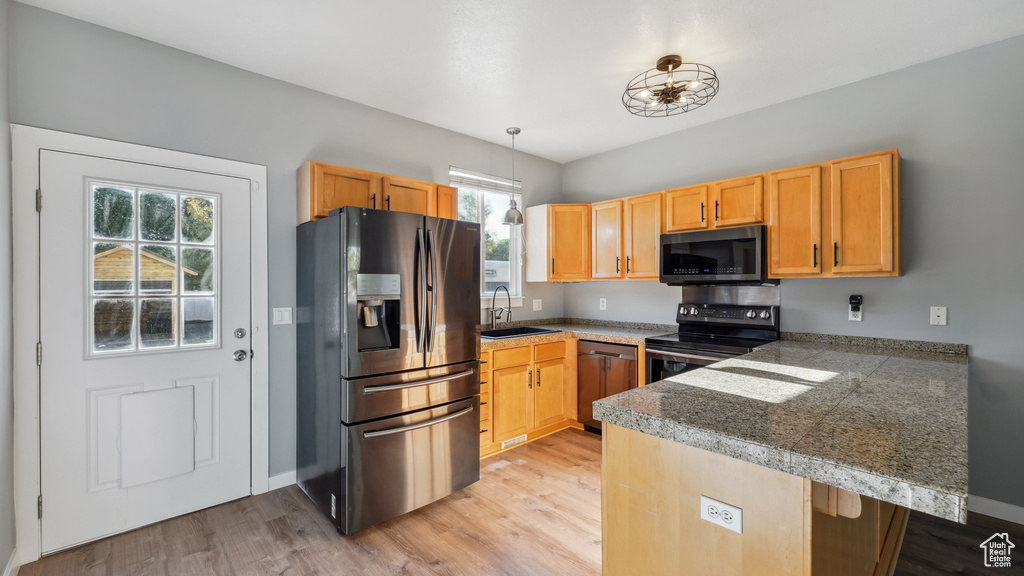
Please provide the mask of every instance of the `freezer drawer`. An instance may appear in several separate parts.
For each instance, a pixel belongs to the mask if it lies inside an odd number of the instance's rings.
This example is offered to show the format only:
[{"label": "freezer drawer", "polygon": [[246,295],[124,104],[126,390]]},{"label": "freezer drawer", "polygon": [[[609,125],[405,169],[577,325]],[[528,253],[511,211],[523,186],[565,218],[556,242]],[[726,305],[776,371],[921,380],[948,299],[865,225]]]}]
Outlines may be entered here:
[{"label": "freezer drawer", "polygon": [[435,368],[365,378],[342,380],[341,409],[341,422],[351,424],[401,414],[444,404],[479,394],[479,366],[477,360]]},{"label": "freezer drawer", "polygon": [[342,485],[337,508],[339,528],[343,533],[348,534],[396,517],[442,498],[479,480],[479,398],[475,397],[446,405],[401,416],[342,428]]}]

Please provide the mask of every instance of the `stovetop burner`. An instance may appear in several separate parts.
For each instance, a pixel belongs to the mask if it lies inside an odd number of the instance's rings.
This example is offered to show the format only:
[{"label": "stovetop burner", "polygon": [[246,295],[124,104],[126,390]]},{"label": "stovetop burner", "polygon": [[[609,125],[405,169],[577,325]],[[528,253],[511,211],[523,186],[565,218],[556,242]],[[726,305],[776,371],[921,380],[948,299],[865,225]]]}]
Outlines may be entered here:
[{"label": "stovetop burner", "polygon": [[676,309],[679,332],[646,338],[647,348],[667,350],[699,350],[738,355],[747,353],[759,346],[779,339],[779,306],[742,306],[701,303],[682,303]]}]

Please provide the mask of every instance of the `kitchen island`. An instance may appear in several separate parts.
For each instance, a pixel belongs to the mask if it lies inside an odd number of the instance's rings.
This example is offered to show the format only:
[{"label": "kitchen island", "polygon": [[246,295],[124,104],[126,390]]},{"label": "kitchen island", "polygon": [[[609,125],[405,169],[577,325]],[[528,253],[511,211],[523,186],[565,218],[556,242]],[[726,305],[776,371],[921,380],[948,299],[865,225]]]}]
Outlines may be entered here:
[{"label": "kitchen island", "polygon": [[[967,360],[966,346],[867,340],[872,346],[851,345],[844,339],[821,338],[817,343],[783,340],[757,348],[754,352],[595,402],[594,414],[605,423],[602,477],[604,573],[609,575],[639,573],[762,574],[883,574],[895,563],[908,509],[965,523],[967,495]],[[700,519],[709,512],[702,495],[743,510],[728,528]]]}]

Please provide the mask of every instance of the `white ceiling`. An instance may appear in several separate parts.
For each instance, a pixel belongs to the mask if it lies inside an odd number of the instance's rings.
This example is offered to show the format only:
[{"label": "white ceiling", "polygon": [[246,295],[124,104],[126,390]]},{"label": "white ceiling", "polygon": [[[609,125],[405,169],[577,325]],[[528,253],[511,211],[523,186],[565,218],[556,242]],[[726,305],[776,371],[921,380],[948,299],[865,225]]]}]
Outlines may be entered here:
[{"label": "white ceiling", "polygon": [[[1024,34],[1024,2],[1017,0],[700,0],[696,1],[576,0],[359,0],[20,0],[27,3],[276,78],[489,141],[508,145],[507,126],[521,126],[518,149],[562,163],[1017,35]],[[721,92],[704,108],[667,119],[630,116],[619,101],[627,82],[669,52],[714,67],[721,78]],[[937,98],[948,94],[948,87],[936,87]]]}]

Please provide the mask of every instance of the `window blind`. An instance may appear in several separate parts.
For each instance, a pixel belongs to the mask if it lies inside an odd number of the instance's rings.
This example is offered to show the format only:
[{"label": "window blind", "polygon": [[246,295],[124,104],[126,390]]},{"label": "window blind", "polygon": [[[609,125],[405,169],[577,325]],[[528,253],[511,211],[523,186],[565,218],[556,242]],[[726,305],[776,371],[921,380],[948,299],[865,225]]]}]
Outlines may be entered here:
[{"label": "window blind", "polygon": [[[507,194],[513,193],[512,180],[492,175],[472,171],[460,168],[454,166],[450,166],[449,174],[450,180],[450,185],[459,188],[465,188]],[[522,182],[516,179],[515,184],[515,194],[522,194]]]}]

